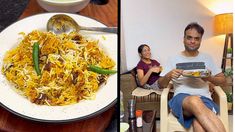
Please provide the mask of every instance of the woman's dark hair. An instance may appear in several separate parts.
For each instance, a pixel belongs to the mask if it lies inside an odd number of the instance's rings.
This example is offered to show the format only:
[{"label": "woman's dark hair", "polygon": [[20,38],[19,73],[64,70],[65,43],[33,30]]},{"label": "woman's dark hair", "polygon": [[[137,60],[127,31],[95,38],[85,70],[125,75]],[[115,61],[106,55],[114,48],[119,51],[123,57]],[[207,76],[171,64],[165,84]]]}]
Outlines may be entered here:
[{"label": "woman's dark hair", "polygon": [[141,53],[145,45],[146,46],[149,48],[151,48],[146,44],[141,44],[138,48],[138,53]]},{"label": "woman's dark hair", "polygon": [[202,26],[195,22],[191,22],[193,23],[188,24],[185,29],[184,32],[184,37],[186,35],[186,31],[190,29],[196,29],[198,33],[200,33],[202,37],[204,33],[204,30]]}]

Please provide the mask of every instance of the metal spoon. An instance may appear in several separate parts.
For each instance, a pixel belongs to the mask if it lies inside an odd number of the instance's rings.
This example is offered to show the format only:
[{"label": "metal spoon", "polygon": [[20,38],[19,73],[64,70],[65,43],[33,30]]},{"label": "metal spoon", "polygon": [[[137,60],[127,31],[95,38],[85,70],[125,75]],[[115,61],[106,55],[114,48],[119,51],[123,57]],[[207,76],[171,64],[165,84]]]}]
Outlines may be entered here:
[{"label": "metal spoon", "polygon": [[67,15],[63,14],[58,14],[53,16],[48,20],[47,25],[47,31],[51,31],[55,33],[55,34],[68,33],[72,32],[73,31],[77,31],[77,32],[81,30],[97,31],[101,32],[116,33],[117,33],[117,27],[85,27],[78,25],[74,19]]}]

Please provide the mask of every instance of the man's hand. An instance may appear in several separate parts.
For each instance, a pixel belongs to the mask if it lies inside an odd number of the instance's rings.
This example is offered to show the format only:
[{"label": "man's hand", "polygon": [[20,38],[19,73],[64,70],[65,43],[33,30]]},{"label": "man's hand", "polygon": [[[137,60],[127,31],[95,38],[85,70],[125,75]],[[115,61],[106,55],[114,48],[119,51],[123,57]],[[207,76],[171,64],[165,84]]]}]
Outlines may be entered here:
[{"label": "man's hand", "polygon": [[178,69],[174,69],[170,72],[171,78],[176,79],[181,75],[182,75],[183,71],[184,70]]},{"label": "man's hand", "polygon": [[212,78],[211,74],[210,76],[201,78],[203,80],[206,82],[211,80]]},{"label": "man's hand", "polygon": [[205,82],[209,81],[214,77],[212,76],[211,75],[211,70],[207,69],[209,73],[209,76],[207,77],[202,78],[202,80],[206,81]]},{"label": "man's hand", "polygon": [[221,86],[225,85],[226,82],[224,74],[222,72],[213,76],[211,74],[210,76],[205,78],[200,78],[206,82],[208,81],[209,82],[213,83],[215,85]]},{"label": "man's hand", "polygon": [[163,88],[167,87],[171,79],[177,79],[181,74],[182,76],[183,70],[181,69],[174,69],[169,72],[164,76],[159,78],[158,83],[161,88]]}]

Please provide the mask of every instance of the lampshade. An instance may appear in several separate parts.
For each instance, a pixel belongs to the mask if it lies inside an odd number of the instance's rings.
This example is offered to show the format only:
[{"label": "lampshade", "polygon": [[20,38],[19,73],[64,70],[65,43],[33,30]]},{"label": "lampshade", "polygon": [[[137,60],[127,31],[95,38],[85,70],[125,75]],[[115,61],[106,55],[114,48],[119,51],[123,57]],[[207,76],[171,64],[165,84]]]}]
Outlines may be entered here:
[{"label": "lampshade", "polygon": [[233,32],[233,13],[226,13],[224,14],[220,14],[215,16],[214,21],[214,31],[215,35],[229,34]]}]

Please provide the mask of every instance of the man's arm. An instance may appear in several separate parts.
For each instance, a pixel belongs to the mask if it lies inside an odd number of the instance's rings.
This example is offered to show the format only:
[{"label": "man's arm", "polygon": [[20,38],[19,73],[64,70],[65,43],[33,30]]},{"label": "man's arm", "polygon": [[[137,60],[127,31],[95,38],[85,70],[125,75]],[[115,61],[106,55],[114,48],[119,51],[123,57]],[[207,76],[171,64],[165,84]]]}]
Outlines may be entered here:
[{"label": "man's arm", "polygon": [[168,73],[164,76],[163,76],[158,79],[158,83],[160,88],[166,88],[169,83],[171,79],[170,74],[170,72]]},{"label": "man's arm", "polygon": [[161,77],[158,79],[158,83],[160,88],[166,88],[171,80],[172,78],[176,78],[175,79],[179,77],[181,75],[182,75],[183,70],[179,69],[174,69],[172,70],[165,75],[166,76]]},{"label": "man's arm", "polygon": [[205,81],[208,81],[214,84],[214,85],[223,86],[226,82],[226,81],[225,77],[223,73],[220,73],[214,76],[210,76],[206,78],[201,78]]}]

